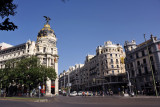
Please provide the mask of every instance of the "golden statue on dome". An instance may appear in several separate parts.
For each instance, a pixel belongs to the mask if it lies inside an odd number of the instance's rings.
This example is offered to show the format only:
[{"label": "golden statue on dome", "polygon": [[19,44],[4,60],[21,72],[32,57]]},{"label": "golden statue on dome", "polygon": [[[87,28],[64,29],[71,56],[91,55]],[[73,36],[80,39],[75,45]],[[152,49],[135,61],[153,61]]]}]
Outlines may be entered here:
[{"label": "golden statue on dome", "polygon": [[46,24],[48,24],[48,22],[52,19],[46,16],[42,16],[46,19]]}]

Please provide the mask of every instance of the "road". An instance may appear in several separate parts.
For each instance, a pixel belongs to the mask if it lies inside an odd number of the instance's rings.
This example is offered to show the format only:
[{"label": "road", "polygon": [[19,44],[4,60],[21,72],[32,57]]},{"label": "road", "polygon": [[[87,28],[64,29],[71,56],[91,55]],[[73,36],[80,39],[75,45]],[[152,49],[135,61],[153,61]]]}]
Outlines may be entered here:
[{"label": "road", "polygon": [[116,97],[71,97],[63,96],[59,96],[57,97],[49,98],[49,102],[38,102],[20,101],[14,101],[4,100],[0,100],[0,107],[129,107],[159,107],[160,105],[160,98],[134,98]]}]

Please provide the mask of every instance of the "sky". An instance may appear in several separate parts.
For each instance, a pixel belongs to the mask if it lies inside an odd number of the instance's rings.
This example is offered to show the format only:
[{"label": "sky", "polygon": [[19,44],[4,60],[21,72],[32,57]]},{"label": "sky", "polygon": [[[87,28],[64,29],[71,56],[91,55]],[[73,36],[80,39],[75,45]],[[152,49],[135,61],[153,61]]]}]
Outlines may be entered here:
[{"label": "sky", "polygon": [[96,51],[96,47],[100,45],[104,45],[104,42],[109,41],[109,40],[116,44],[118,43],[123,46],[125,41],[135,40],[137,44],[144,42],[143,34],[146,34],[146,38],[149,39],[151,34],[160,38],[160,0],[66,0],[65,3],[60,0],[14,0],[14,3],[18,5],[16,10],[17,14],[14,16],[10,17],[10,21],[13,21],[18,27],[18,29],[14,31],[0,31],[0,43],[3,42],[8,43],[12,45],[16,45],[27,42],[29,40],[36,41],[38,33],[43,27],[45,23],[43,16],[49,16],[51,19],[50,24],[56,35],[57,39],[57,44],[59,59],[59,73],[63,72],[63,70],[67,70],[70,66],[74,66],[76,64],[84,63],[86,55],[91,54],[95,55]]}]

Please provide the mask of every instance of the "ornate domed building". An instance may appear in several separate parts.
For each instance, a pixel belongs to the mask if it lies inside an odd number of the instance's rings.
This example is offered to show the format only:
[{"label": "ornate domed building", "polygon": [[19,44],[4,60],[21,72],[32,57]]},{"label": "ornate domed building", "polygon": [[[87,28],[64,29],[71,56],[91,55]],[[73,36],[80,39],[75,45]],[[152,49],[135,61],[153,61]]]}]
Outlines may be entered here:
[{"label": "ornate domed building", "polygon": [[[47,20],[47,22],[44,26],[39,32],[37,37],[36,46],[36,56],[40,58],[42,64],[47,66],[47,67],[49,66],[54,68],[57,74],[58,74],[58,53],[57,49],[56,44],[57,41],[56,36],[54,32],[51,28]],[[54,81],[48,80],[46,83],[46,95],[50,95],[50,93],[54,94],[58,94],[58,81],[57,79]]]},{"label": "ornate domed building", "polygon": [[[39,58],[42,65],[46,65],[48,67],[53,67],[55,70],[58,78],[58,53],[56,45],[57,40],[56,36],[54,32],[51,28],[48,22],[49,22],[50,18],[49,17],[45,17],[47,22],[46,23],[43,28],[39,31],[36,42],[34,41],[30,41],[30,40],[25,43],[14,46],[7,44],[9,45],[6,45],[5,44],[5,49],[3,44],[1,47],[0,52],[0,69],[6,68],[5,67],[5,62],[12,59],[18,59],[22,57],[32,56],[34,55],[38,57]],[[52,81],[48,79],[45,86],[43,86],[43,89],[45,89],[46,96],[49,96],[53,94],[58,94],[58,79],[57,79],[54,81]],[[6,46],[9,46],[10,47],[6,47]]]}]

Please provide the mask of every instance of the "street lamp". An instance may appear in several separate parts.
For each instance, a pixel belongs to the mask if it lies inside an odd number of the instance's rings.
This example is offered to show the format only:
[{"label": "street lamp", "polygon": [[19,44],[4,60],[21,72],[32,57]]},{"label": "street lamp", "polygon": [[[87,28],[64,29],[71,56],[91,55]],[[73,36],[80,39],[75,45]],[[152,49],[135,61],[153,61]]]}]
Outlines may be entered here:
[{"label": "street lamp", "polygon": [[131,85],[129,73],[130,72],[126,71],[127,73],[128,81],[129,91],[130,96],[131,94]]}]

